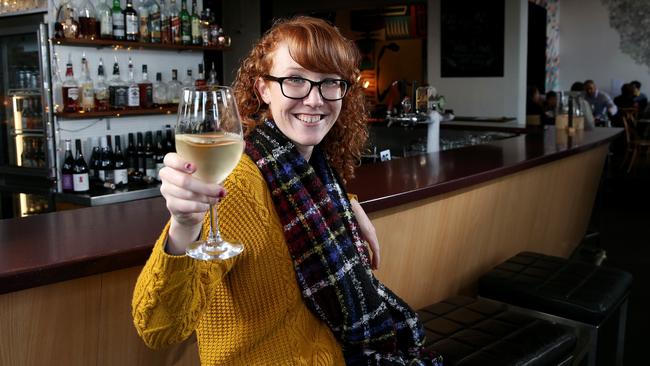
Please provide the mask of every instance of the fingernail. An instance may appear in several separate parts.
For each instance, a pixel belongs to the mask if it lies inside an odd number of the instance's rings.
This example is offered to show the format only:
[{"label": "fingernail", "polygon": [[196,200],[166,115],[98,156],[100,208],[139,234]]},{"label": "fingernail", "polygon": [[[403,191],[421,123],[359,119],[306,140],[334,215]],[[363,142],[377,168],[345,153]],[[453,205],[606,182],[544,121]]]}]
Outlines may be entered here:
[{"label": "fingernail", "polygon": [[225,192],[226,191],[223,190],[219,191],[219,192],[217,196],[219,199],[223,198],[225,196]]},{"label": "fingernail", "polygon": [[184,167],[185,167],[185,168],[188,172],[192,172],[193,169],[191,168],[193,168],[191,163],[186,163]]}]

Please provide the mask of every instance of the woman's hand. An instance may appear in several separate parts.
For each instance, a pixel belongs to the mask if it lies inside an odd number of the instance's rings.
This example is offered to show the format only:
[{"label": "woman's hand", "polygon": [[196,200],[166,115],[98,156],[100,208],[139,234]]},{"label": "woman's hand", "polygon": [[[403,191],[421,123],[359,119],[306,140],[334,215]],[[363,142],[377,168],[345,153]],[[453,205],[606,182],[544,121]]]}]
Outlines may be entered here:
[{"label": "woman's hand", "polygon": [[380,250],[376,233],[374,226],[357,200],[351,200],[351,206],[360,228],[362,238],[368,243],[372,253],[371,268],[376,271],[379,268],[380,260]]},{"label": "woman's hand", "polygon": [[162,195],[165,199],[167,208],[171,215],[171,222],[166,250],[171,254],[184,254],[187,246],[199,237],[204,216],[211,204],[216,204],[225,194],[223,187],[215,183],[205,183],[191,175],[197,170],[195,165],[183,160],[175,153],[168,153],[164,159],[164,167],[160,171],[160,178],[162,183],[160,189]]}]

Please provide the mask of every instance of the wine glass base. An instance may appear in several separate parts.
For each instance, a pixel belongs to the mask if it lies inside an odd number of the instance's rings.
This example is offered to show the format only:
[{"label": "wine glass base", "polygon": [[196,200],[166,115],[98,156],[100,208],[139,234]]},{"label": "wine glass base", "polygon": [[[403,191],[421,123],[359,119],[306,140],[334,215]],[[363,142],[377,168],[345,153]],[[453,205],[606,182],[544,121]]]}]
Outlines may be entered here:
[{"label": "wine glass base", "polygon": [[198,241],[189,245],[186,250],[186,253],[189,257],[200,260],[225,260],[238,255],[243,251],[244,247],[241,243],[231,243],[224,241],[219,242],[213,245],[208,245],[206,241]]}]

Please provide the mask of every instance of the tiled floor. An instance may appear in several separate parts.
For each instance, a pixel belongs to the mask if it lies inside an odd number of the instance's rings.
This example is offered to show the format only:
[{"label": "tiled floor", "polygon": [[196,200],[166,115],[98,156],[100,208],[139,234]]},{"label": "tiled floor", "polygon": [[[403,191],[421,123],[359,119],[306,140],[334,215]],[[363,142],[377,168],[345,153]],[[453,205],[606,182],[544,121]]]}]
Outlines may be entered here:
[{"label": "tiled floor", "polygon": [[602,265],[617,267],[633,274],[634,280],[629,304],[625,350],[625,365],[648,365],[648,332],[650,328],[650,163],[644,162],[639,163],[631,174],[626,174],[619,169],[621,157],[615,154],[611,159],[611,163],[607,165],[592,219],[592,226],[600,232],[600,245],[607,251],[607,258]]}]

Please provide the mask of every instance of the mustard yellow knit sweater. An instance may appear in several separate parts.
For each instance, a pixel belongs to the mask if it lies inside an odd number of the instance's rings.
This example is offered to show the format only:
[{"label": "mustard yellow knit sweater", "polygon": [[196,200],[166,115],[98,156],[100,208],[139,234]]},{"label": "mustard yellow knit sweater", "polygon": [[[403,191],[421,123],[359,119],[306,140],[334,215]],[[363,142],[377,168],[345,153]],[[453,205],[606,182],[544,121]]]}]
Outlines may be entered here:
[{"label": "mustard yellow knit sweater", "polygon": [[[228,192],[218,209],[220,228],[225,239],[236,238],[246,246],[242,254],[226,261],[199,261],[183,256],[174,256],[164,253],[164,247],[169,225],[163,231],[137,281],[132,300],[132,314],[137,331],[147,345],[155,349],[180,342],[196,331],[202,365],[344,365],[344,360],[340,346],[328,327],[311,313],[302,300],[280,222],[266,184],[254,163],[245,154],[237,167],[224,184]],[[203,236],[208,232],[205,220]]]}]

